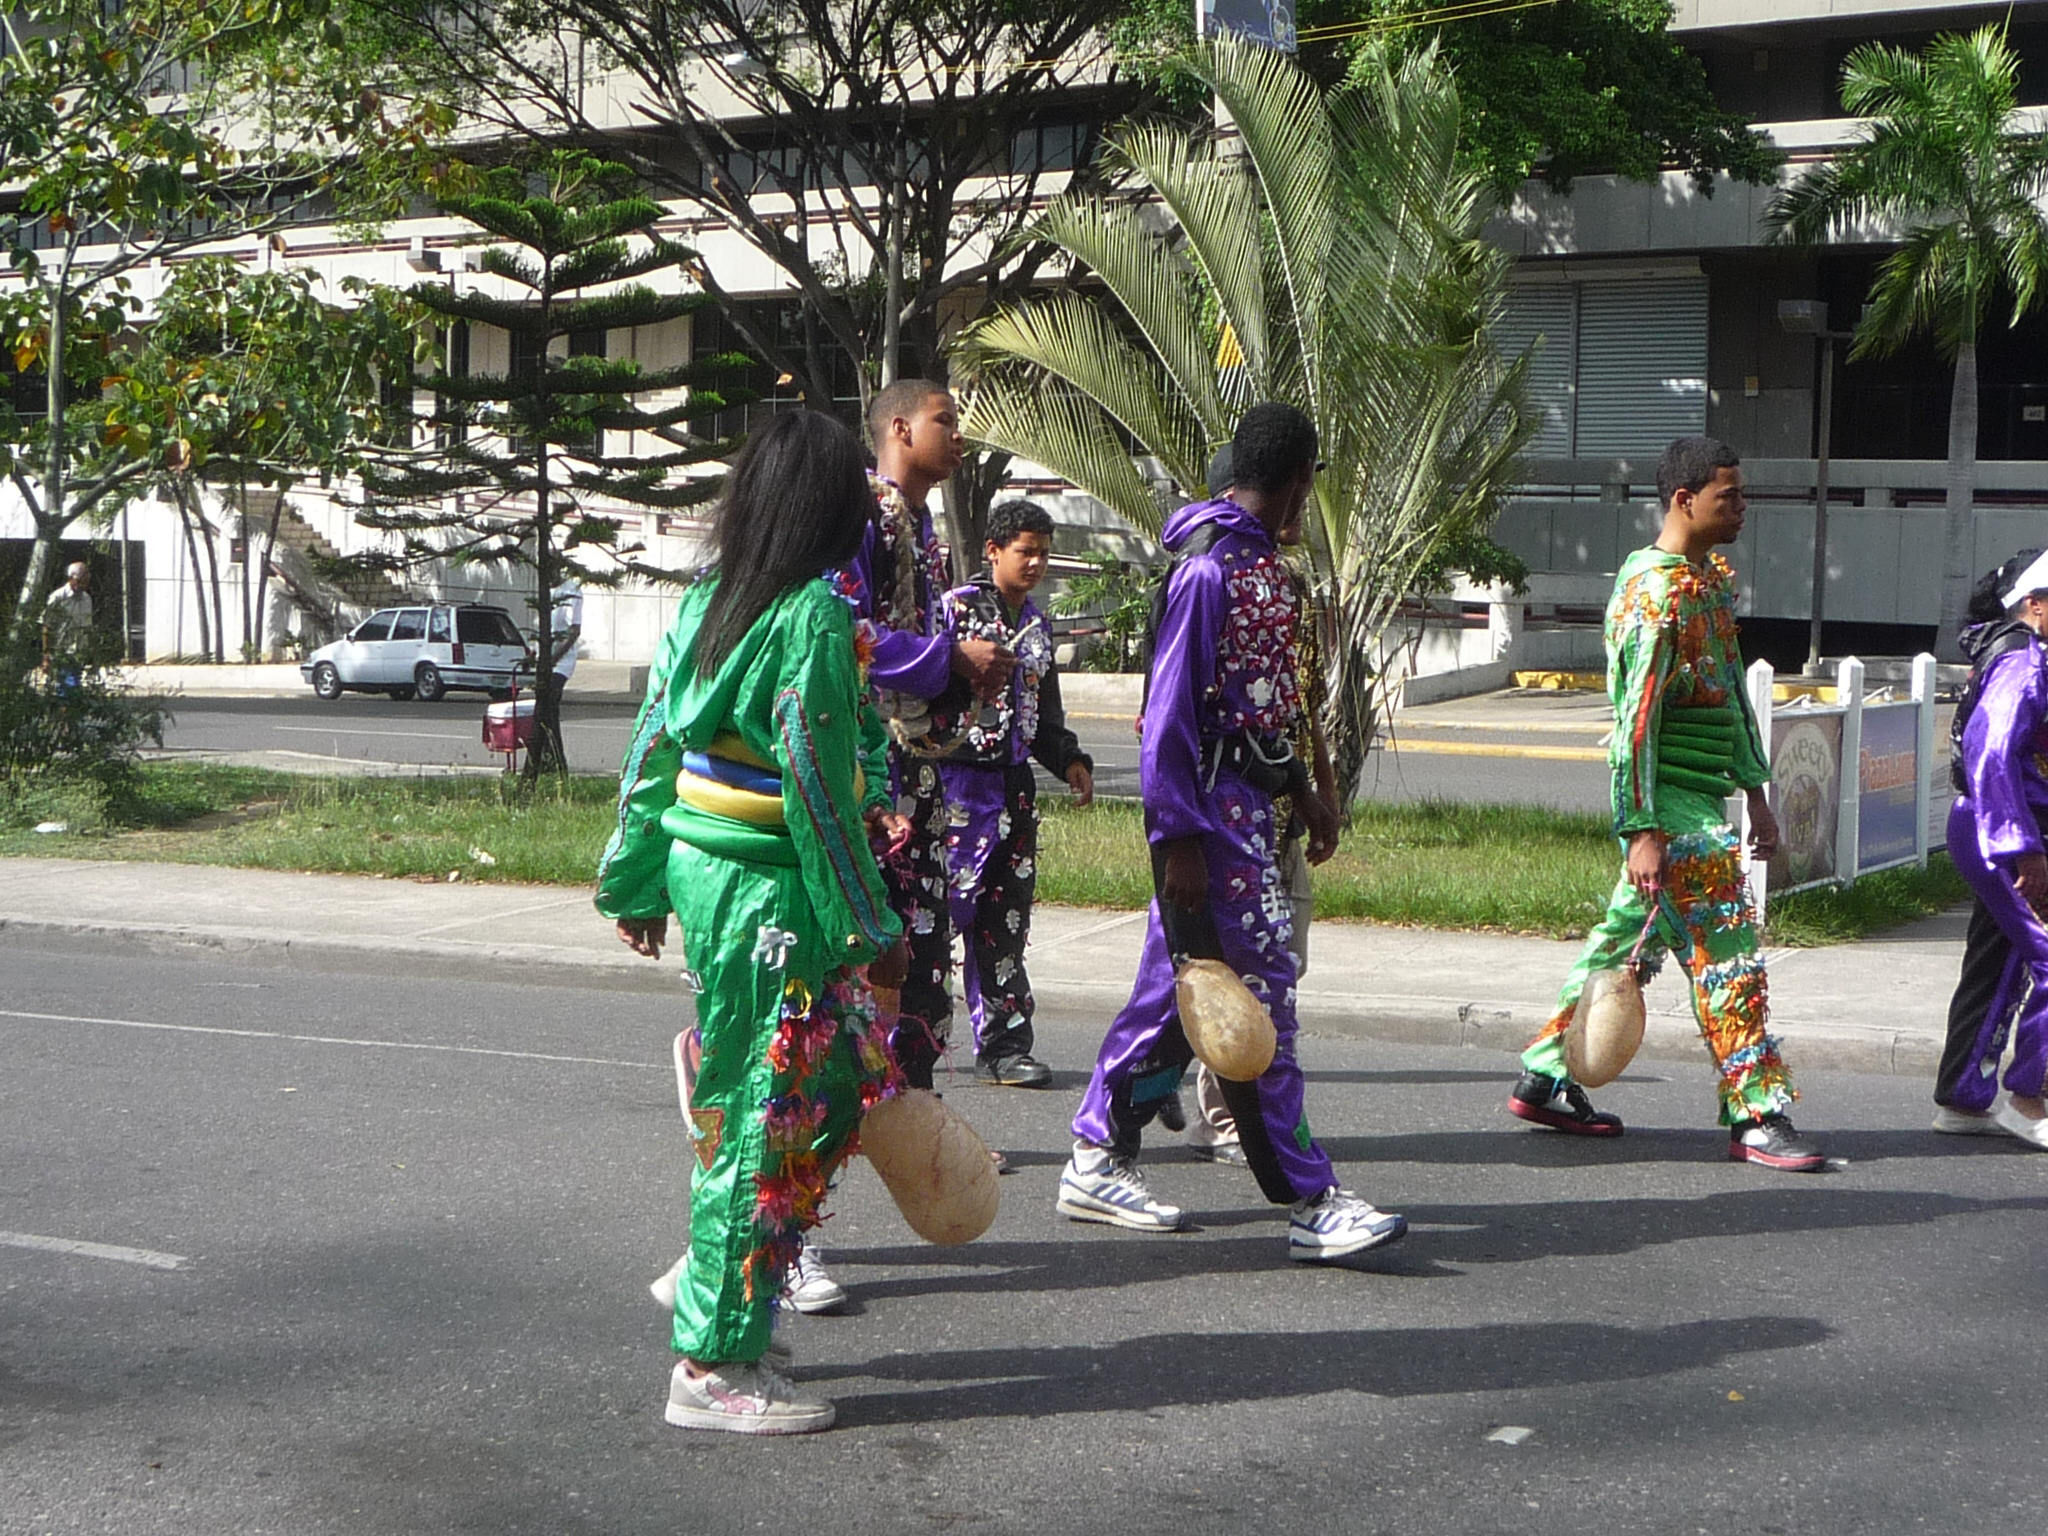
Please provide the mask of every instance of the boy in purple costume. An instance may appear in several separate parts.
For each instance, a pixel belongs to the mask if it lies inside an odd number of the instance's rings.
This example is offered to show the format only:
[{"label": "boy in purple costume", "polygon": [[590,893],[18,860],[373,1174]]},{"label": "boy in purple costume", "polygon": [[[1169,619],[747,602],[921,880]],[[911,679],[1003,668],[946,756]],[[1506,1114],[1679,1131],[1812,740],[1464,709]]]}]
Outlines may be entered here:
[{"label": "boy in purple costume", "polygon": [[944,846],[946,810],[936,763],[910,749],[929,730],[929,707],[958,676],[980,697],[1000,690],[1015,664],[1012,652],[984,639],[958,640],[935,623],[937,602],[946,589],[947,569],[927,506],[929,494],[958,468],[965,452],[955,402],[943,384],[907,378],[879,390],[868,413],[877,466],[871,481],[878,508],[856,558],[837,578],[860,618],[868,621],[869,678],[892,738],[888,758],[896,811],[909,822],[908,836],[881,858],[892,909],[903,919],[910,958],[894,1044],[898,1061],[911,1087],[930,1088],[939,1053],[950,1032],[951,1002],[948,987],[951,941]]},{"label": "boy in purple costume", "polygon": [[1139,766],[1156,891],[1131,999],[1110,1027],[1074,1125],[1075,1151],[1061,1178],[1056,1209],[1073,1218],[1150,1231],[1177,1231],[1185,1221],[1181,1209],[1153,1199],[1135,1165],[1143,1128],[1175,1094],[1192,1054],[1179,1022],[1174,993],[1176,963],[1191,956],[1223,959],[1268,1006],[1278,1039],[1274,1060],[1257,1081],[1223,1085],[1251,1168],[1268,1200],[1291,1207],[1288,1250],[1294,1259],[1330,1259],[1397,1240],[1407,1224],[1341,1188],[1304,1115],[1304,1080],[1296,1056],[1295,980],[1289,896],[1276,860],[1275,792],[1296,793],[1321,846],[1335,846],[1335,814],[1317,796],[1287,745],[1300,711],[1293,594],[1275,536],[1301,515],[1315,482],[1318,442],[1313,422],[1295,407],[1269,402],[1246,412],[1233,438],[1234,495],[1185,507],[1168,520],[1161,540],[1176,556],[1156,633]]},{"label": "boy in purple costume", "polygon": [[934,710],[958,706],[960,743],[939,765],[949,815],[946,842],[953,928],[962,936],[962,977],[981,1073],[1001,1085],[1040,1088],[1050,1085],[1050,1070],[1032,1056],[1034,1000],[1023,962],[1035,889],[1038,816],[1032,758],[1068,784],[1079,807],[1093,802],[1092,761],[1065,722],[1049,625],[1028,594],[1044,579],[1054,529],[1050,515],[1030,500],[1012,499],[990,509],[985,550],[989,569],[946,596],[941,621],[954,638],[980,638],[1014,651],[1018,665],[1010,683],[995,699],[976,707],[961,688]]},{"label": "boy in purple costume", "polygon": [[[1957,1120],[1978,1116],[1984,1130],[2001,1130],[2034,1147],[2048,1150],[2048,1104],[2042,1095],[2048,1075],[2048,929],[2041,914],[2048,908],[2048,852],[2044,852],[2043,819],[2048,810],[2048,653],[2040,639],[2048,634],[2048,556],[2042,556],[2017,577],[2005,597],[2008,612],[2034,634],[2033,640],[1992,657],[1982,674],[1977,701],[1961,736],[1965,789],[1950,808],[1947,845],[1958,870],[2011,948],[1971,1045],[1956,1064],[1948,1107]],[[2006,1099],[1996,1104],[1997,1070],[2011,1028],[2014,1056],[2005,1076]],[[1972,651],[1973,631],[1965,635],[1965,651]]]}]

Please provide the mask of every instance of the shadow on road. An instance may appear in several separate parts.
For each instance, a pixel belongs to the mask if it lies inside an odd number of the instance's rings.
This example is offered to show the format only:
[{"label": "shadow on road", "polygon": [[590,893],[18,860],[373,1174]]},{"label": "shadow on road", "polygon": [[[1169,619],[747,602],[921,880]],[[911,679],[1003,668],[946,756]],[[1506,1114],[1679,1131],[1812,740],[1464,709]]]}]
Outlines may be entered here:
[{"label": "shadow on road", "polygon": [[914,1392],[834,1392],[844,1426],[1153,1409],[1300,1397],[1343,1390],[1398,1397],[1545,1389],[1664,1376],[1704,1367],[1744,1354],[1807,1347],[1823,1342],[1833,1331],[1817,1318],[1769,1315],[1703,1320],[1652,1328],[1560,1323],[1544,1329],[1539,1349],[1523,1323],[1456,1328],[1151,1334],[1111,1344],[893,1354],[863,1365],[799,1372],[808,1381],[867,1377],[916,1385]]}]

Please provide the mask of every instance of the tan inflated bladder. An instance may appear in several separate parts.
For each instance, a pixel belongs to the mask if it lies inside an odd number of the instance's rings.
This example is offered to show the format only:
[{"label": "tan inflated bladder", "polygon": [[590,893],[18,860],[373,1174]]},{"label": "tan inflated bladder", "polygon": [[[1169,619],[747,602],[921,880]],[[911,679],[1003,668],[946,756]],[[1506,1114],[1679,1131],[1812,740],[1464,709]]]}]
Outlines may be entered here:
[{"label": "tan inflated bladder", "polygon": [[1215,959],[1185,960],[1176,973],[1176,997],[1182,1028],[1195,1055],[1221,1078],[1247,1083],[1259,1077],[1271,1064],[1278,1044],[1269,1011],[1229,966]]},{"label": "tan inflated bladder", "polygon": [[925,1240],[941,1247],[966,1243],[985,1233],[995,1219],[999,1202],[998,1176],[987,1145],[959,1113],[929,1090],[912,1089],[877,1103],[866,1112],[861,1125],[861,1145],[909,1226]]},{"label": "tan inflated bladder", "polygon": [[1642,1043],[1645,1029],[1645,1008],[1642,990],[1633,968],[1596,971],[1588,979],[1565,1032],[1564,1051],[1567,1067],[1575,1081],[1588,1088],[1599,1088],[1613,1081],[1627,1068]]}]

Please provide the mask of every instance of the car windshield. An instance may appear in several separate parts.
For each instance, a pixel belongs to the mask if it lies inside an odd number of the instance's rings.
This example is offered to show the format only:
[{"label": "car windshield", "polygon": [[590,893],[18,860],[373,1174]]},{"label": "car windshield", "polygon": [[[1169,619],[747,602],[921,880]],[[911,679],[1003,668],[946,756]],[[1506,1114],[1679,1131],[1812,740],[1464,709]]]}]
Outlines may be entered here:
[{"label": "car windshield", "polygon": [[467,644],[498,645],[524,648],[524,641],[506,612],[498,608],[478,607],[457,610],[457,633],[460,640]]}]

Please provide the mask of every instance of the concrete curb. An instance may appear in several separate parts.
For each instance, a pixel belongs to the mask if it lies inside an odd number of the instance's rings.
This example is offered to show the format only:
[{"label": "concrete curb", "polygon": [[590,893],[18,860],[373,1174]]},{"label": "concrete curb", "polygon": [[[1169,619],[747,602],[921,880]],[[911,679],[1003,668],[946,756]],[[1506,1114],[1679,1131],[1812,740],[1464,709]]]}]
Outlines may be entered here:
[{"label": "concrete curb", "polygon": [[[193,954],[228,963],[388,977],[411,962],[439,977],[487,983],[592,988],[647,994],[679,992],[678,964],[649,964],[621,949],[616,959],[569,947],[396,937],[286,935],[254,928],[0,916],[0,938],[88,940],[105,952],[130,955]],[[1486,1000],[1429,994],[1380,993],[1372,997],[1303,987],[1299,1002],[1303,1034],[1517,1053],[1549,1017],[1552,1002]],[[1774,1021],[1794,1068],[1932,1078],[1945,1043],[1939,1033],[1864,1027],[1781,1018]],[[1127,998],[1126,984],[1044,975],[1035,987],[1040,1006],[1080,1014],[1098,1012],[1106,1021]],[[1697,1028],[1688,1014],[1651,1012],[1638,1059],[1704,1064]]]}]

